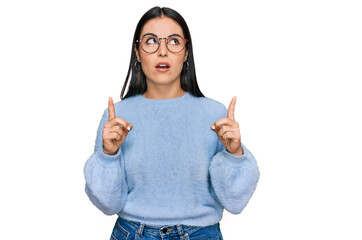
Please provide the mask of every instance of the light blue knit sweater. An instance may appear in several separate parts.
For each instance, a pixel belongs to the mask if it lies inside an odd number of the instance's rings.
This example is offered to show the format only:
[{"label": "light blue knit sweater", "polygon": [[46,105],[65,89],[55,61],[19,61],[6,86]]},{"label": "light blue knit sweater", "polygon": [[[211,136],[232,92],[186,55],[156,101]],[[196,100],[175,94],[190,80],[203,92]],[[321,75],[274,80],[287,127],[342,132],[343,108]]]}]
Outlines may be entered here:
[{"label": "light blue knit sweater", "polygon": [[257,164],[251,152],[242,144],[243,155],[239,156],[230,154],[209,126],[217,120],[227,116],[227,109],[222,103],[206,97],[196,97],[187,92],[183,96],[170,99],[152,99],[146,98],[139,94],[115,103],[115,111],[117,116],[122,118],[133,126],[126,139],[115,155],[108,155],[103,152],[102,145],[102,135],[103,127],[108,118],[108,108],[104,112],[97,133],[94,152],[87,161],[84,167],[84,172],[86,183],[85,191],[94,205],[107,215],[117,214],[121,217],[129,220],[142,222],[149,225],[175,225],[180,224],[198,226],[206,226],[214,224],[221,220],[224,208],[231,213],[239,214],[246,205],[253,194],[259,178],[259,172]]}]

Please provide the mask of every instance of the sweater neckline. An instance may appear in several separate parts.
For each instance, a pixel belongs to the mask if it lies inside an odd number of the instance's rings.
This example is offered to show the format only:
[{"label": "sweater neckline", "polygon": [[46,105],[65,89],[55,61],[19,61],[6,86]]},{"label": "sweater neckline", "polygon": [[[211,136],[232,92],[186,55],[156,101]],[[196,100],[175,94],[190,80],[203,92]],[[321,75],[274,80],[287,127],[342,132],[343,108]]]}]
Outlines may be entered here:
[{"label": "sweater neckline", "polygon": [[152,99],[144,97],[141,93],[139,96],[141,101],[151,103],[169,103],[176,103],[182,101],[190,95],[190,94],[187,90],[186,93],[183,95],[175,98],[159,99]]}]

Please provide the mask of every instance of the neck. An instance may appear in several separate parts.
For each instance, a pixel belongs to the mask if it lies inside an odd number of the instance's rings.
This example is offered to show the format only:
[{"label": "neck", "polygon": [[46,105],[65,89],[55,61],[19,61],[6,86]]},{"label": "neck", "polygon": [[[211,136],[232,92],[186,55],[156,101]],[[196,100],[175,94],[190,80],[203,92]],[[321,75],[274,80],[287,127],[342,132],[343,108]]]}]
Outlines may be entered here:
[{"label": "neck", "polygon": [[180,88],[180,90],[175,92],[176,91],[151,91],[147,90],[143,95],[145,97],[151,99],[168,99],[175,98],[183,96],[186,92]]},{"label": "neck", "polygon": [[186,92],[180,87],[180,81],[175,81],[174,84],[168,85],[170,84],[165,85],[157,84],[158,85],[152,84],[150,84],[150,81],[147,81],[147,91],[142,95],[145,97],[151,99],[164,99],[175,98],[183,96]]}]

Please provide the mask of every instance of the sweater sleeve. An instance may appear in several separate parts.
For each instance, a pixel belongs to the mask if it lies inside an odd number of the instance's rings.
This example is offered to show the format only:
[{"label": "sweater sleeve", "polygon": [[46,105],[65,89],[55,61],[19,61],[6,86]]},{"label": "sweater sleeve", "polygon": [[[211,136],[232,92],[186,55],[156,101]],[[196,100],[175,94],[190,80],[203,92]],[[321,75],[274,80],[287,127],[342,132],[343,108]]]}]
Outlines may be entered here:
[{"label": "sweater sleeve", "polygon": [[243,153],[242,155],[235,155],[228,152],[225,146],[218,139],[217,150],[210,164],[209,171],[211,181],[215,194],[222,205],[227,211],[233,214],[239,214],[244,208],[253,194],[259,179],[259,170],[255,159],[251,152],[242,144],[241,145]]},{"label": "sweater sleeve", "polygon": [[84,166],[84,174],[86,182],[85,187],[85,191],[92,203],[106,215],[112,215],[118,213],[123,207],[127,199],[128,193],[128,187],[125,176],[124,161],[123,155],[121,147],[118,150],[115,155],[108,155],[103,152],[103,142],[102,137],[104,124],[107,122],[108,116],[108,109],[105,110],[98,128],[94,151],[87,161]]}]

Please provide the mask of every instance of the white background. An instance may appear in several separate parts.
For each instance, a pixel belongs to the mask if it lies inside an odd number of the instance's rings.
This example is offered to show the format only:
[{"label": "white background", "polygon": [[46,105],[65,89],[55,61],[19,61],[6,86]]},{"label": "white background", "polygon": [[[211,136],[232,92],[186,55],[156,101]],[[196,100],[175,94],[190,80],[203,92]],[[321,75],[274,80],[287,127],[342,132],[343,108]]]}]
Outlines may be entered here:
[{"label": "white background", "polygon": [[359,1],[330,1],[324,0],[280,1],[234,1],[180,1],[171,3],[166,1],[82,1],[78,0],[48,1],[9,1],[0,2],[0,87],[1,109],[0,215],[1,221],[0,239],[109,239],[116,216],[106,216],[92,205],[84,191],[83,165],[93,152],[97,127],[110,95],[118,102],[128,68],[134,31],[139,19],[147,10],[156,5],[174,8],[184,17],[189,26],[193,42],[198,83],[203,94],[228,106],[233,96],[237,96],[235,118],[239,123],[243,143],[255,155],[261,174],[257,188],[247,207],[238,216],[225,212],[220,224],[225,240],[260,239],[296,240],[301,239],[361,239],[362,198],[361,187],[362,177],[361,128],[362,32],[362,9]]}]

